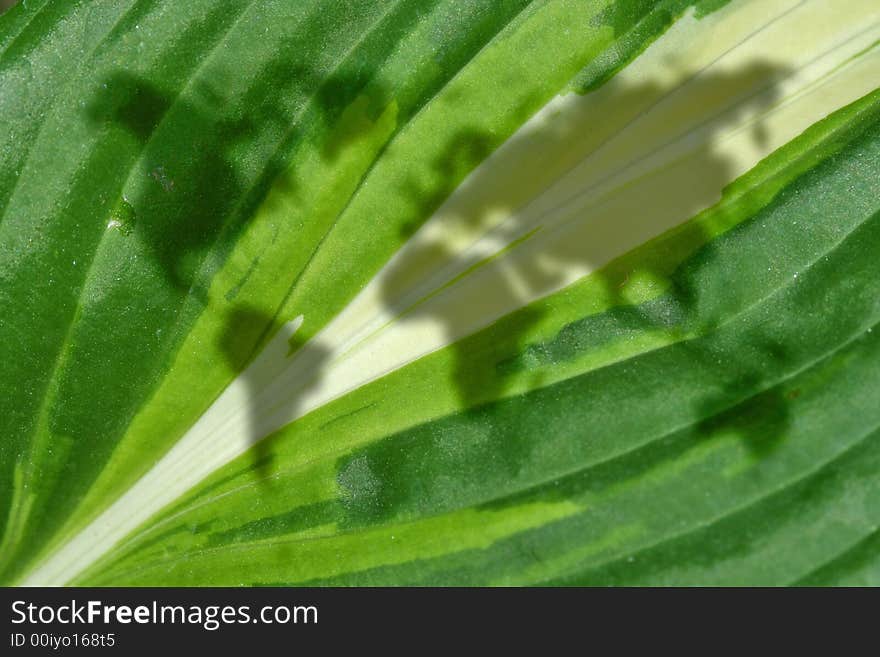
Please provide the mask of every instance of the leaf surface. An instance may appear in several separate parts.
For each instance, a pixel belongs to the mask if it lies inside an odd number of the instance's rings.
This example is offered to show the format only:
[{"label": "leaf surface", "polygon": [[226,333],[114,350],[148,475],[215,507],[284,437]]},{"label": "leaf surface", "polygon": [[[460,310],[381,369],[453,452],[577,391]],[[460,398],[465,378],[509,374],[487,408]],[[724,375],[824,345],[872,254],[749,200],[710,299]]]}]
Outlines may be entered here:
[{"label": "leaf surface", "polygon": [[184,13],[169,2],[29,2],[0,16],[0,363],[0,568],[7,583],[122,585],[363,584],[878,584],[880,322],[880,7],[872,0],[730,0],[451,1],[226,3],[194,0]]}]

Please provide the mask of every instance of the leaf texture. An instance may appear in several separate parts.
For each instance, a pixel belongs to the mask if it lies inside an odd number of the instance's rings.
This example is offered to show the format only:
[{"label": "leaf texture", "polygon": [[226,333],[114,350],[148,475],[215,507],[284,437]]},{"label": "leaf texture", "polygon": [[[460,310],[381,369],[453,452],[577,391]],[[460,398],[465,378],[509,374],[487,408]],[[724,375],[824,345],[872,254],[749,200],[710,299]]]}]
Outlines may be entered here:
[{"label": "leaf texture", "polygon": [[671,0],[300,2],[229,3],[195,0],[187,6],[143,0],[136,2],[27,2],[0,17],[0,526],[0,571],[5,583],[116,585],[526,585],[878,584],[880,508],[880,293],[880,6],[868,0]]}]

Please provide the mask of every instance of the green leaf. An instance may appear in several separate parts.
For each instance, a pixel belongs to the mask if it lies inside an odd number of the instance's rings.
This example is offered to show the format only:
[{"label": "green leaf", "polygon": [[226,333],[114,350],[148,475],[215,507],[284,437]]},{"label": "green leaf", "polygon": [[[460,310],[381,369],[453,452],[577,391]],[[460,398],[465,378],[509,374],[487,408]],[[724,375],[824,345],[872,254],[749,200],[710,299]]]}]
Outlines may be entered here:
[{"label": "green leaf", "polygon": [[880,8],[874,0],[716,0],[430,0],[230,3],[194,0],[186,8],[150,0],[97,3],[70,0],[23,3],[0,17],[0,559],[1,580],[15,584],[163,585],[347,584],[722,584],[880,584],[880,404],[880,94]]}]

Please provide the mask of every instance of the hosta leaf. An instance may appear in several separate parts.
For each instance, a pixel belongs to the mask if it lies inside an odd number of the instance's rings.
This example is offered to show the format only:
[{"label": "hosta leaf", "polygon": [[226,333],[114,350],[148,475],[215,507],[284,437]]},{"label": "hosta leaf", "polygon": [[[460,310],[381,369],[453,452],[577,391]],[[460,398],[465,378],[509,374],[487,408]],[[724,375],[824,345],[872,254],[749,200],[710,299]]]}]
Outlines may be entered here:
[{"label": "hosta leaf", "polygon": [[133,1],[27,2],[0,17],[0,363],[0,565],[6,583],[122,585],[358,584],[880,584],[880,403],[880,270],[880,8],[874,0],[527,0],[237,3],[197,0],[187,4]]}]

